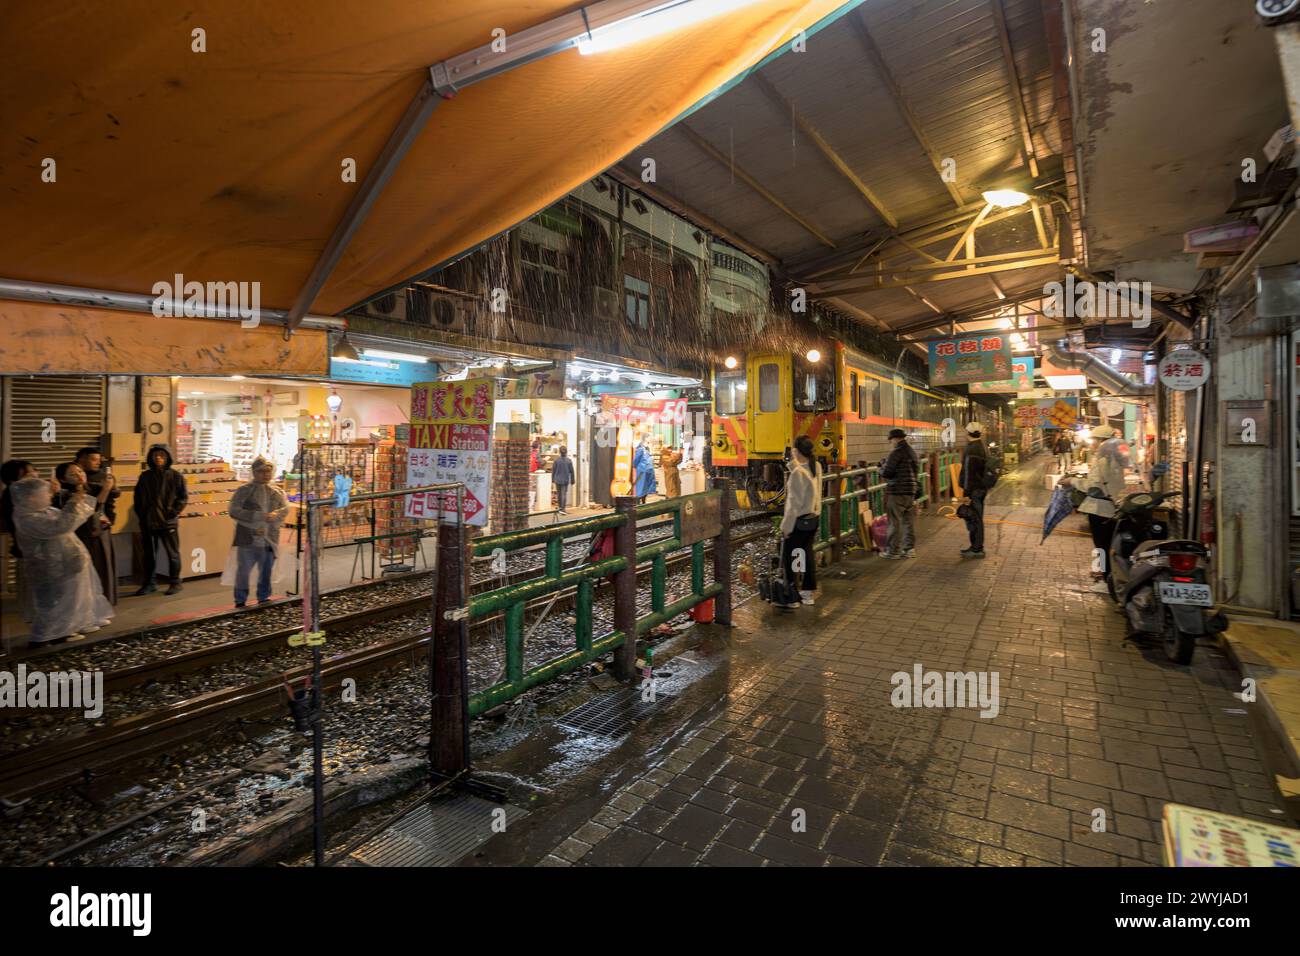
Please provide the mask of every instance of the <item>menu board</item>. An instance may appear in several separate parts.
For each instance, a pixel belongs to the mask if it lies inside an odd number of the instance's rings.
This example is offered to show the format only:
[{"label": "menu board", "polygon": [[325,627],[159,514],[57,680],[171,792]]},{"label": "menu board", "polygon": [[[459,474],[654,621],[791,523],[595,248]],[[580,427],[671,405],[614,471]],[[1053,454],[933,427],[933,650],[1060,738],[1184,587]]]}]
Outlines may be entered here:
[{"label": "menu board", "polygon": [[1166,865],[1180,867],[1300,867],[1300,830],[1273,825],[1227,814],[1178,804],[1165,804],[1162,816]]}]

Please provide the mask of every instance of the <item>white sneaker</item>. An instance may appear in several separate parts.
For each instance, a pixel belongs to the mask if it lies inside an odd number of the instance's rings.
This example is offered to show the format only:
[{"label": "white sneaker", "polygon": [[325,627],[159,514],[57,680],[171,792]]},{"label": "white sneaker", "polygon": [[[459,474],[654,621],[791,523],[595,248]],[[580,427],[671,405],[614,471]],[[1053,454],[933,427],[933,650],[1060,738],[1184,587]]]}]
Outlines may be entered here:
[{"label": "white sneaker", "polygon": [[915,549],[909,549],[902,552],[902,557],[908,559],[915,558]]},{"label": "white sneaker", "polygon": [[94,633],[101,629],[101,625],[97,625],[92,627],[86,628],[83,629],[83,634],[89,634]]},{"label": "white sneaker", "polygon": [[800,590],[800,600],[803,605],[815,605],[815,592],[809,591],[804,591]]},{"label": "white sneaker", "polygon": [[66,640],[70,643],[72,642],[76,642],[85,640],[85,634],[81,633],[75,633],[67,636]]},{"label": "white sneaker", "polygon": [[98,626],[100,628],[109,626],[111,623],[111,619],[106,619],[98,622]]}]

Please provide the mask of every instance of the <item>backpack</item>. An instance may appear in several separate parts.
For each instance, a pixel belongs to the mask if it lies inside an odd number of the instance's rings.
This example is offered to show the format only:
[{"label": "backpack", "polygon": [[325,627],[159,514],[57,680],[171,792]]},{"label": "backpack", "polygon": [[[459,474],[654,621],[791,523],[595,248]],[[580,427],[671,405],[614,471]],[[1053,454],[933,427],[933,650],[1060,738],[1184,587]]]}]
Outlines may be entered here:
[{"label": "backpack", "polygon": [[998,481],[1002,472],[1001,466],[995,462],[993,458],[986,458],[985,463],[982,485],[983,489],[987,491],[992,489]]}]

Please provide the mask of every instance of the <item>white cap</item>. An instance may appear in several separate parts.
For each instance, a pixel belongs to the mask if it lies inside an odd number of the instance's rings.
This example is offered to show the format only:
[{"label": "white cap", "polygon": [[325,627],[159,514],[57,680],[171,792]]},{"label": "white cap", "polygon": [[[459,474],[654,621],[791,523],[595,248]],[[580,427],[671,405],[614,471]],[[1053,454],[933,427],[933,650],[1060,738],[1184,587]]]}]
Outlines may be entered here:
[{"label": "white cap", "polygon": [[967,433],[972,435],[980,433],[982,429],[981,425],[977,422],[970,422],[965,426]]}]

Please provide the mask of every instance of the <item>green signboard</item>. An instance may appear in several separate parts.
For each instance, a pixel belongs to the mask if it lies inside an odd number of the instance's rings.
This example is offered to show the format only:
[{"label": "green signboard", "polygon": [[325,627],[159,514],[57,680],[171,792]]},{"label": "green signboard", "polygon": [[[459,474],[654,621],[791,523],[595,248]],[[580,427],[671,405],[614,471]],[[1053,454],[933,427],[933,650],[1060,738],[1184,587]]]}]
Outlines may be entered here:
[{"label": "green signboard", "polygon": [[1009,335],[1005,333],[975,333],[929,343],[930,384],[939,385],[1011,380],[1013,373],[1013,358]]}]

